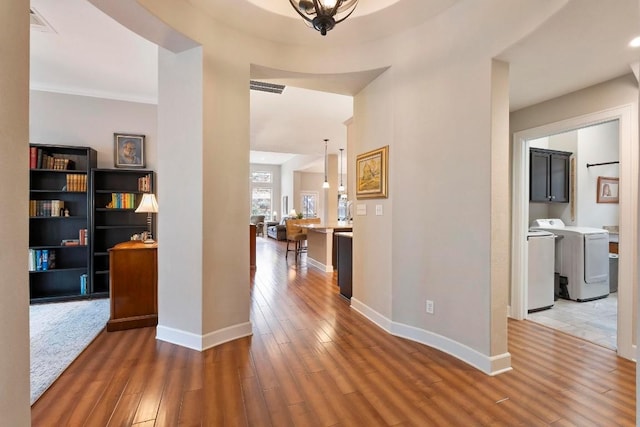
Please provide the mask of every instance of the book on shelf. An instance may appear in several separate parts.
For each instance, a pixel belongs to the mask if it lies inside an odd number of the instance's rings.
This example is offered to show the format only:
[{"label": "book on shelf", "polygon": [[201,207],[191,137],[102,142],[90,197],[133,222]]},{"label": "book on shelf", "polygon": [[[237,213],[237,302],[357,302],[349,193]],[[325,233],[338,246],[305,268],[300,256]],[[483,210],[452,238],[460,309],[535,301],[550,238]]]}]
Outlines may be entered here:
[{"label": "book on shelf", "polygon": [[79,245],[84,246],[87,244],[88,240],[88,229],[84,228],[79,230]]},{"label": "book on shelf", "polygon": [[80,244],[80,240],[78,239],[63,239],[61,242],[61,246],[79,246]]},{"label": "book on shelf", "polygon": [[56,254],[54,250],[44,249],[29,249],[29,259],[28,263],[29,271],[46,271],[51,269],[55,269],[56,265]]},{"label": "book on shelf", "polygon": [[131,209],[136,208],[136,193],[111,193],[111,202],[106,207],[117,209]]},{"label": "book on shelf", "polygon": [[138,191],[145,192],[150,192],[151,190],[151,174],[148,174],[144,176],[139,178],[138,179]]},{"label": "book on shelf", "polygon": [[64,201],[60,200],[30,200],[29,207],[29,216],[34,217],[53,217],[64,216]]},{"label": "book on shelf", "polygon": [[66,191],[75,192],[85,192],[87,188],[87,176],[83,174],[66,174]]},{"label": "book on shelf", "polygon": [[88,292],[87,287],[87,283],[88,275],[86,274],[82,274],[80,277],[80,294],[82,295],[86,295]]},{"label": "book on shelf", "polygon": [[36,147],[30,147],[29,161],[30,168],[35,169],[69,170],[73,170],[75,166],[75,162],[68,158],[57,155],[51,155],[40,148]]}]

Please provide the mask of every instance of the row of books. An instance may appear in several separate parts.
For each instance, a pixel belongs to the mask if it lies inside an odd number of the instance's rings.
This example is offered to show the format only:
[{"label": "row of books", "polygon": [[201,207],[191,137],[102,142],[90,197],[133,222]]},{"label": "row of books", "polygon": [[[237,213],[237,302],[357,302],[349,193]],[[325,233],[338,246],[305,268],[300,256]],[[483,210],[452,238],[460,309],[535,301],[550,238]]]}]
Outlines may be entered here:
[{"label": "row of books", "polygon": [[29,271],[45,271],[55,268],[55,261],[56,255],[54,250],[49,250],[45,249],[39,250],[33,249],[29,249],[29,260],[28,264],[29,268]]},{"label": "row of books", "polygon": [[88,229],[84,228],[83,229],[79,229],[78,235],[78,239],[62,239],[61,244],[61,246],[86,246],[88,242]]},{"label": "row of books", "polygon": [[136,200],[136,193],[111,193],[111,201],[107,207],[117,209],[133,209],[137,207]]},{"label": "row of books", "polygon": [[87,188],[87,174],[66,174],[66,191],[75,192],[86,192]]},{"label": "row of books", "polygon": [[151,174],[146,174],[148,175],[138,178],[138,190],[144,192],[151,192]]},{"label": "row of books", "polygon": [[78,241],[79,245],[84,246],[88,244],[88,229],[84,228],[79,230],[79,237]]},{"label": "row of books", "polygon": [[42,169],[65,170],[72,170],[75,166],[74,161],[69,159],[56,156],[51,156],[41,149],[36,147],[30,147],[30,169]]},{"label": "row of books", "polygon": [[60,200],[30,200],[29,207],[29,216],[34,217],[52,217],[65,216],[65,210],[64,201]]}]

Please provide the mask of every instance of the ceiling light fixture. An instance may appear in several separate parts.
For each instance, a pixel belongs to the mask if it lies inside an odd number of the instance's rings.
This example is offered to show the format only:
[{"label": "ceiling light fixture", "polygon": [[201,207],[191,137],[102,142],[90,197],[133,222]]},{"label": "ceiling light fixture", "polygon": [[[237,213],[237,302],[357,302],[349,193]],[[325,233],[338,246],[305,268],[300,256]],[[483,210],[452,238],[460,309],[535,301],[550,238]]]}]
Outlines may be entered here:
[{"label": "ceiling light fixture", "polygon": [[338,192],[344,192],[345,190],[345,188],[343,184],[342,167],[342,162],[343,148],[341,148],[339,149],[340,153],[340,184],[338,188]]},{"label": "ceiling light fixture", "polygon": [[322,188],[326,189],[330,188],[330,186],[327,179],[327,145],[328,139],[324,139],[325,145],[324,164],[324,182],[322,186]]},{"label": "ceiling light fixture", "polygon": [[342,22],[352,14],[359,0],[289,0],[292,6],[301,17],[315,29],[319,31],[324,37],[329,30],[333,29],[336,24]]},{"label": "ceiling light fixture", "polygon": [[629,46],[632,47],[640,47],[640,36],[639,36],[637,37],[636,37],[629,42]]}]

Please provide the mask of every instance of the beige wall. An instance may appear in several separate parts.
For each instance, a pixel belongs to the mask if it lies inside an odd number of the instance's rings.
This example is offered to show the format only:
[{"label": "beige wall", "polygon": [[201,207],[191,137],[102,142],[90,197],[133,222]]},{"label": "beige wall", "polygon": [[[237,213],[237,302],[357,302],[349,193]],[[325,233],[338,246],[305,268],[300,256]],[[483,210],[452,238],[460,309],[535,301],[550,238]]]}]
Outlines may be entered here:
[{"label": "beige wall", "polygon": [[512,133],[552,123],[627,104],[638,105],[638,82],[631,72],[616,79],[601,83],[579,91],[510,113],[510,132]]},{"label": "beige wall", "polygon": [[2,346],[0,352],[0,425],[21,427],[30,425],[29,342],[29,284],[26,257],[28,246],[28,187],[29,177],[28,166],[29,118],[29,24],[28,3],[18,0],[5,0],[0,3],[0,54],[2,58],[2,71],[0,75],[0,172],[3,181],[0,187],[0,199],[6,202],[0,205],[0,241],[3,245],[0,255],[0,269],[2,276],[0,283],[0,342]]},{"label": "beige wall", "polygon": [[[492,57],[525,35],[557,9],[553,4],[540,13],[540,5],[488,0],[483,3],[460,1],[435,19],[394,36],[357,46],[314,50],[257,39],[227,27],[197,10],[192,2],[170,0],[141,0],[142,4],[166,22],[204,46],[204,106],[203,118],[218,125],[205,130],[205,160],[204,181],[206,201],[226,197],[226,209],[245,221],[247,171],[242,168],[231,170],[217,162],[211,153],[224,154],[227,164],[240,165],[248,155],[248,91],[246,87],[251,63],[281,70],[319,74],[361,71],[390,66],[388,73],[357,95],[353,144],[355,152],[390,144],[390,199],[362,202],[368,206],[367,218],[356,218],[354,226],[354,257],[362,264],[354,286],[370,316],[401,336],[417,332],[412,338],[442,348],[490,372],[491,341],[507,334],[503,323],[491,325],[491,263],[492,245],[509,245],[506,241],[491,242],[492,209],[491,180],[492,158],[491,107]],[[220,230],[219,240],[236,231],[236,219],[223,215],[226,232],[206,224],[204,232],[204,263],[243,257],[244,243],[227,246],[224,255],[205,241]],[[205,288],[232,287],[245,273],[235,262],[223,266],[219,276],[227,280],[205,284]],[[216,313],[218,326],[243,320],[235,311]],[[240,192],[213,182],[224,171],[224,182],[244,182]],[[236,298],[228,306],[248,314],[248,299]],[[427,316],[423,307],[426,298],[435,300],[435,313]],[[375,204],[382,204],[384,215],[375,217]],[[477,37],[492,41],[490,45],[478,46]],[[469,21],[470,16],[483,16],[483,22]],[[371,117],[381,118],[383,123],[373,123]],[[439,39],[440,43],[426,43],[422,41]],[[491,14],[479,13],[489,7]],[[206,169],[221,166],[220,171]],[[520,17],[515,26],[513,16]]]},{"label": "beige wall", "polygon": [[[370,200],[355,198],[355,183],[352,191],[354,206],[353,228],[354,232],[353,247],[353,292],[352,301],[356,307],[360,303],[389,319],[394,319],[393,304],[392,274],[393,260],[393,202],[399,191],[395,183],[399,165],[393,134],[392,70],[388,70],[381,75],[354,98],[353,142],[350,141],[349,151],[357,155],[389,144],[390,175],[389,180],[389,198]],[[383,205],[383,216],[375,216],[375,205]],[[358,205],[366,205],[366,215],[357,215]]]},{"label": "beige wall", "polygon": [[114,149],[113,134],[122,132],[145,135],[145,168],[157,171],[157,105],[114,100],[84,96],[72,95],[31,90],[30,95],[30,143],[84,146],[90,146],[98,152],[98,168],[114,168]]}]

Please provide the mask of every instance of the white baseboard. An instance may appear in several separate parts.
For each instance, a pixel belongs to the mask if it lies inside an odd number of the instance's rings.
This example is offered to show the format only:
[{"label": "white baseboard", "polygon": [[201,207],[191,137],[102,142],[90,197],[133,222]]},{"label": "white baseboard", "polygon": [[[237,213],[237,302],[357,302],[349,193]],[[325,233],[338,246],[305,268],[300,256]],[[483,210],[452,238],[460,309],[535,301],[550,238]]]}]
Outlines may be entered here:
[{"label": "white baseboard", "polygon": [[415,327],[392,321],[386,317],[356,299],[352,297],[351,302],[351,308],[357,311],[377,325],[392,335],[404,338],[435,348],[461,360],[489,375],[493,376],[511,370],[511,357],[509,352],[494,356],[487,356],[463,344],[457,342],[446,337]]},{"label": "white baseboard", "polygon": [[160,340],[199,351],[203,351],[209,348],[237,339],[252,335],[252,326],[250,322],[246,322],[241,324],[235,325],[203,335],[200,335],[164,326],[158,325],[156,332],[156,339]]},{"label": "white baseboard", "polygon": [[328,266],[314,259],[307,256],[307,264],[324,272],[333,272],[334,270],[332,265],[328,265]]}]

